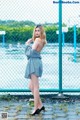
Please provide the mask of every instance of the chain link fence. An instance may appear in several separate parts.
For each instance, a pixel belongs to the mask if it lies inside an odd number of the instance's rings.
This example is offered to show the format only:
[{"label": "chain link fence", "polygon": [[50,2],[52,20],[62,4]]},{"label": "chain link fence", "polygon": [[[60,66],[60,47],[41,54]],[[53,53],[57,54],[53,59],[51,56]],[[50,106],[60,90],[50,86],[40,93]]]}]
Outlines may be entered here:
[{"label": "chain link fence", "polygon": [[[2,12],[0,12],[1,19],[0,22],[0,91],[3,92],[28,92],[26,93],[27,95],[29,91],[28,88],[28,84],[29,80],[24,78],[25,70],[27,62],[27,59],[25,55],[25,44],[26,40],[32,37],[32,32],[36,24],[41,24],[44,26],[46,33],[47,40],[47,44],[44,48],[41,53],[43,65],[43,74],[39,81],[40,83],[40,90],[43,92],[59,92],[59,58],[59,43],[58,39],[59,33],[59,1],[57,0],[53,1],[43,0],[40,1],[36,0],[29,0],[28,2],[25,0],[15,0],[11,2],[12,1],[1,0],[1,8],[0,8]],[[79,82],[80,76],[80,48],[79,50],[80,44],[80,14],[79,16],[80,11],[80,7],[78,1],[73,3],[73,1],[71,0],[72,1],[63,0],[62,3],[62,90],[65,91],[79,91],[80,86]]]},{"label": "chain link fence", "polygon": [[[63,5],[63,12],[62,23],[66,25],[64,26],[63,25],[62,32],[63,32],[62,37],[63,41],[62,54],[63,52],[62,61],[63,61],[62,63],[62,67],[63,71],[62,69],[63,77],[63,85],[62,83],[63,89],[66,89],[70,91],[70,90],[74,91],[74,90],[76,91],[80,89],[80,73],[79,75],[80,71],[80,66],[79,68],[80,64],[80,39],[79,35],[80,27],[80,3],[79,3],[80,1],[68,1],[68,3],[64,4]],[[67,17],[64,20],[64,18],[66,14]],[[66,20],[66,24],[65,23]]]}]

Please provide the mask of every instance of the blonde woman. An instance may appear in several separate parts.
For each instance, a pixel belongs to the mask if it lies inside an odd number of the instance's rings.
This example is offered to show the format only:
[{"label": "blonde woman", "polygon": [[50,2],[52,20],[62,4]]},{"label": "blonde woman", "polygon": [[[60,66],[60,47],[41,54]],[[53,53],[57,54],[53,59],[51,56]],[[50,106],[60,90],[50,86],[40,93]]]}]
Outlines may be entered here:
[{"label": "blonde woman", "polygon": [[[42,103],[39,92],[39,77],[41,77],[42,76],[43,68],[41,57],[41,51],[47,42],[46,39],[46,35],[44,29],[42,25],[38,25],[34,28],[33,35],[32,39],[27,40],[26,45],[25,53],[27,57],[28,61],[25,73],[25,78],[31,79],[30,80],[29,87],[33,95],[34,99],[34,109],[32,113],[30,114],[33,115],[38,114],[43,110],[45,110],[45,108]],[[29,43],[33,43],[32,45]]]}]

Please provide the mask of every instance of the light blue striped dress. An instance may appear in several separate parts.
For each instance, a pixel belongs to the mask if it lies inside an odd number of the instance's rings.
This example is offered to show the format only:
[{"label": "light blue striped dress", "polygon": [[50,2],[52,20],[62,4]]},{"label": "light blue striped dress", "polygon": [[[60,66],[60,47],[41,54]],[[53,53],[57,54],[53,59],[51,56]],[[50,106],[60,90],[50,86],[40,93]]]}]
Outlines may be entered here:
[{"label": "light blue striped dress", "polygon": [[40,52],[37,51],[32,49],[33,48],[29,45],[27,45],[25,49],[25,54],[27,57],[28,61],[25,72],[25,78],[31,79],[29,78],[31,78],[31,74],[35,74],[37,77],[41,77],[42,75],[43,69],[42,62],[41,58],[42,59],[41,57]]}]

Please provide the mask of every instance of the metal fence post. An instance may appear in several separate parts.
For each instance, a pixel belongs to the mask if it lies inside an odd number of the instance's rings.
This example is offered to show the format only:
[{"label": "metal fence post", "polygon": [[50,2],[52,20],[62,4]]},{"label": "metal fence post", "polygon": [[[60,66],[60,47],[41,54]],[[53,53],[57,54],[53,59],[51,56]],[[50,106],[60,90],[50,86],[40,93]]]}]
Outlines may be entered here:
[{"label": "metal fence post", "polygon": [[62,0],[59,0],[59,37],[58,35],[59,43],[59,93],[62,93]]},{"label": "metal fence post", "polygon": [[62,45],[64,48],[65,39],[65,35],[64,34],[66,33],[62,32],[63,42],[62,41]]},{"label": "metal fence post", "polygon": [[6,46],[5,45],[5,35],[3,34],[2,38],[3,36],[2,41],[2,47]]}]

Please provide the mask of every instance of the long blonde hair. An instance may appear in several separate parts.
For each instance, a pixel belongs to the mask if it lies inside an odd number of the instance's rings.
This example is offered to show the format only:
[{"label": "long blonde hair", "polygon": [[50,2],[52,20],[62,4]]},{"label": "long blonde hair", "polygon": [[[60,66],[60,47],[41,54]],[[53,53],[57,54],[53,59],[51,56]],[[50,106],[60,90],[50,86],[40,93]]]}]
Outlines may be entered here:
[{"label": "long blonde hair", "polygon": [[46,43],[47,45],[46,35],[45,31],[42,25],[38,25],[34,28],[33,33],[33,37],[32,38],[34,42],[36,38],[35,35],[35,29],[38,28],[40,29],[41,33],[40,38],[45,46]]}]

